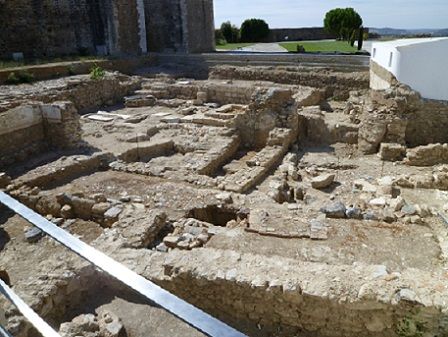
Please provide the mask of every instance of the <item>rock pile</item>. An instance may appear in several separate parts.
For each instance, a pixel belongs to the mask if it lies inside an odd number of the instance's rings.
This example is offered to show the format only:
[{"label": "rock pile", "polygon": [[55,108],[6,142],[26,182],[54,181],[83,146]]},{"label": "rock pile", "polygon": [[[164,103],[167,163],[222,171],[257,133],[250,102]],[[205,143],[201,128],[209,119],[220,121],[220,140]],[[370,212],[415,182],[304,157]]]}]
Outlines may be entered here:
[{"label": "rock pile", "polygon": [[92,314],[83,314],[76,317],[70,322],[61,324],[59,331],[61,337],[81,337],[79,336],[88,337],[123,337],[127,336],[126,331],[119,317],[110,312],[104,311],[100,315],[96,316]]}]

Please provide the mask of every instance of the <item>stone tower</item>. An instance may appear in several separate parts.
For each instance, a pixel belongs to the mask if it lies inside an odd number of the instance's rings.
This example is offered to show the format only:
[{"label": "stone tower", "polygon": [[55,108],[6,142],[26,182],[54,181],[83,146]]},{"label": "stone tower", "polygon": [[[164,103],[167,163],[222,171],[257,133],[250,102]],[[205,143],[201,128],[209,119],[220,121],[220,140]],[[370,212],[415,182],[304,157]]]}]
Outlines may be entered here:
[{"label": "stone tower", "polygon": [[22,53],[27,58],[51,57],[73,54],[122,55],[137,55],[149,52],[166,52],[166,51],[191,53],[213,51],[214,44],[213,0],[0,0],[0,58],[10,59],[13,53]]}]

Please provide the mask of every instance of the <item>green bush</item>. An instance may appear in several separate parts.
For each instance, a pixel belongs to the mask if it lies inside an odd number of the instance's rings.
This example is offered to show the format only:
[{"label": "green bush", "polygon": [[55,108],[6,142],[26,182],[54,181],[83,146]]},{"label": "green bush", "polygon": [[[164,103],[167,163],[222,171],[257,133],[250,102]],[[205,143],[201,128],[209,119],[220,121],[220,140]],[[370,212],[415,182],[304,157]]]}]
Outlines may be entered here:
[{"label": "green bush", "polygon": [[216,45],[223,45],[227,44],[227,41],[222,33],[221,29],[216,29],[215,32],[215,37]]},{"label": "green bush", "polygon": [[19,84],[19,80],[15,73],[13,72],[11,72],[8,76],[6,82],[8,84]]},{"label": "green bush", "polygon": [[91,68],[90,73],[90,78],[93,80],[98,80],[104,78],[105,74],[105,70],[97,65],[95,65],[95,66]]},{"label": "green bush", "polygon": [[240,35],[241,37],[241,42],[261,42],[268,37],[270,31],[269,26],[264,20],[258,19],[249,19],[244,21],[241,27]]},{"label": "green bush", "polygon": [[306,51],[304,46],[299,44],[297,46],[297,53],[305,53]]},{"label": "green bush", "polygon": [[421,320],[414,315],[413,317],[406,317],[402,320],[399,323],[397,327],[396,332],[399,337],[423,337],[426,331],[428,330],[425,322]]},{"label": "green bush", "polygon": [[74,67],[72,66],[74,65],[70,65],[67,69],[67,72],[69,76],[77,75],[76,74],[76,72]]},{"label": "green bush", "polygon": [[27,71],[28,70],[22,70],[24,71],[20,71],[16,74],[15,72],[11,72],[8,77],[6,81],[7,84],[13,84],[11,85],[18,84],[27,83],[31,83],[35,80],[34,75]]}]

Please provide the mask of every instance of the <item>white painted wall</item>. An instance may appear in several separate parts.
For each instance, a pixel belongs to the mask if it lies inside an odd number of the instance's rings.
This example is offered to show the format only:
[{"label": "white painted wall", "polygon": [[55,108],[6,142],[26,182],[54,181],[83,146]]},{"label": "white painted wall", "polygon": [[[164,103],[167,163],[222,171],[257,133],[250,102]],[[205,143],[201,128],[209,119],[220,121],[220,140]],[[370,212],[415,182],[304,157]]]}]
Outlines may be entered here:
[{"label": "white painted wall", "polygon": [[34,126],[42,123],[42,115],[41,111],[38,107],[32,106],[20,106],[13,109],[7,111],[0,114],[0,135],[8,134],[12,132],[20,130]]},{"label": "white painted wall", "polygon": [[448,38],[430,38],[426,39],[413,39],[399,40],[387,42],[380,42],[372,44],[372,60],[393,74],[401,82],[409,86],[420,93],[424,98],[448,101]]}]

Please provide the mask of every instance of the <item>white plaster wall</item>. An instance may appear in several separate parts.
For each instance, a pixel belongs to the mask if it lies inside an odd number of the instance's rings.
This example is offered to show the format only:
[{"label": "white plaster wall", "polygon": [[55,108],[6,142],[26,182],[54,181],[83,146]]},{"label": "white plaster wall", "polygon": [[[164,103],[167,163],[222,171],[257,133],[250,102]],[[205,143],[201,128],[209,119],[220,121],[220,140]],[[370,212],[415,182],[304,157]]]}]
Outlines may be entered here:
[{"label": "white plaster wall", "polygon": [[30,127],[42,123],[42,115],[41,111],[38,107],[28,106],[22,106],[12,109],[0,114],[0,135],[8,134],[12,132]]},{"label": "white plaster wall", "polygon": [[[434,39],[400,40],[382,43],[374,43],[372,47],[372,60],[377,63],[390,72],[401,82],[409,86],[420,93],[424,98],[448,101],[448,38],[438,38]],[[386,89],[387,85],[373,76],[371,83],[372,89]]]},{"label": "white plaster wall", "polygon": [[398,48],[398,52],[401,54],[399,67],[396,76],[399,81],[408,85],[421,94],[424,98],[448,101],[448,38],[444,41],[412,45]]},{"label": "white plaster wall", "polygon": [[[379,64],[381,66],[395,75],[398,71],[399,65],[399,54],[397,50],[394,46],[382,45],[379,43],[377,44],[373,44],[372,49],[372,60]],[[389,62],[392,55],[392,63]]]}]

